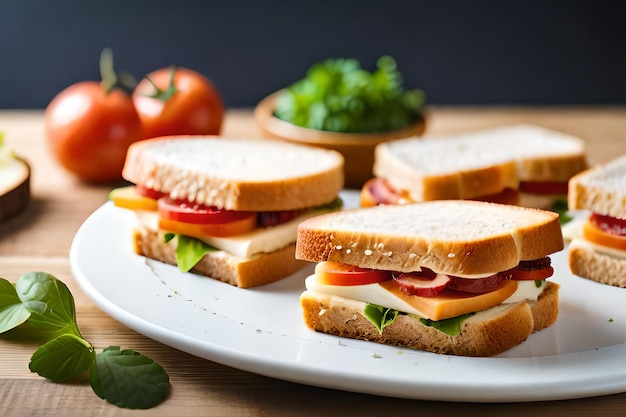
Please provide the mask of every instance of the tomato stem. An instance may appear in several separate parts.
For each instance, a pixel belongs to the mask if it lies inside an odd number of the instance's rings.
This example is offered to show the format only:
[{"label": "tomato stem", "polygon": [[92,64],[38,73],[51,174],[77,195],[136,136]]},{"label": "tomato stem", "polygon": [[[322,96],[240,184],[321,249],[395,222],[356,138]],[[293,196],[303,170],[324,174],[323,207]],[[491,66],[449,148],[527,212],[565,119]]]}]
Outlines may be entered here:
[{"label": "tomato stem", "polygon": [[142,94],[148,97],[160,100],[166,103],[178,90],[175,85],[175,77],[177,66],[172,64],[170,67],[170,78],[168,88],[164,90],[159,88],[150,77],[146,75],[145,78],[154,88],[154,93],[150,94]]},{"label": "tomato stem", "polygon": [[113,63],[113,54],[111,48],[104,48],[101,53],[99,67],[100,65],[101,84],[107,95],[116,88],[124,92],[129,95],[131,95],[136,85],[136,82],[133,76],[127,73],[116,73]]}]

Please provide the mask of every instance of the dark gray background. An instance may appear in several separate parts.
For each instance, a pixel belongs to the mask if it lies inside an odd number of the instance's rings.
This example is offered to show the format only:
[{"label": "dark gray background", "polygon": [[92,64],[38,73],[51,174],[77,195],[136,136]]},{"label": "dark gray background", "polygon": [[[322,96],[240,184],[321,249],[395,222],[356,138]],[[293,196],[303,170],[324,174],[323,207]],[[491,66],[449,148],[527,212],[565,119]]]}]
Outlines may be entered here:
[{"label": "dark gray background", "polygon": [[619,1],[396,1],[350,0],[318,1],[211,1],[171,0],[86,1],[3,0],[0,4],[0,108],[44,108],[56,93],[76,81],[99,78],[98,61],[101,49],[108,46],[114,50],[116,69],[128,71],[139,78],[154,69],[176,63],[196,70],[211,78],[221,92],[228,107],[251,107],[267,94],[300,78],[312,63],[331,57],[356,57],[366,69],[372,69],[378,56],[389,54],[396,58],[408,88],[422,88],[427,94],[429,103],[450,105],[537,104],[626,104],[626,3]]}]

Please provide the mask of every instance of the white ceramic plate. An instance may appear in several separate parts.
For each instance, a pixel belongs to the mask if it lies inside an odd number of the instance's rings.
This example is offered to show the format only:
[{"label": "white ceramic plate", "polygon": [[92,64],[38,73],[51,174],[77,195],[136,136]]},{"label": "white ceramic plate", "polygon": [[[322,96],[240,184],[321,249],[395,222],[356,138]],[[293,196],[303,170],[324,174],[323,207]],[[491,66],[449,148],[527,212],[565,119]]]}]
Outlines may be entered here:
[{"label": "white ceramic plate", "polygon": [[[188,353],[232,367],[276,378],[316,386],[402,398],[452,401],[497,402],[555,400],[626,392],[626,290],[599,284],[573,276],[567,268],[566,250],[552,257],[556,272],[553,280],[561,284],[559,319],[555,325],[531,336],[526,342],[497,357],[473,358],[440,355],[343,338],[312,332],[302,322],[298,297],[304,288],[303,280],[313,269],[309,267],[280,282],[252,289],[240,289],[206,278],[179,272],[177,268],[137,256],[132,251],[130,235],[134,220],[132,213],[106,203],[89,217],[77,233],[70,252],[72,270],[82,289],[106,312],[129,327],[147,336]],[[359,200],[355,192],[343,192],[347,206],[356,206]]]}]

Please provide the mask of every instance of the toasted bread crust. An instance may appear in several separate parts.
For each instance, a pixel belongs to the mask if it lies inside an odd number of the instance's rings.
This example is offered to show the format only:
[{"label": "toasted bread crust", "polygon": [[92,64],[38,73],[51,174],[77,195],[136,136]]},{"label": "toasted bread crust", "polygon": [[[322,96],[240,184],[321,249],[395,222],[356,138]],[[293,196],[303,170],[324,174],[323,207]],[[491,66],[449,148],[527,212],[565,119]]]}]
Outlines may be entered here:
[{"label": "toasted bread crust", "polygon": [[586,209],[604,215],[620,218],[626,218],[626,192],[624,192],[626,184],[626,154],[605,164],[598,165],[576,175],[569,180],[568,201],[568,207],[573,210]]},{"label": "toasted bread crust", "polygon": [[468,356],[492,356],[503,352],[525,341],[533,330],[533,319],[529,303],[522,302],[495,307],[475,315],[464,321],[460,335],[452,336],[423,324],[417,319],[409,315],[399,315],[393,323],[384,328],[382,334],[363,315],[365,303],[340,297],[326,295],[305,291],[300,298],[305,324],[312,330],[343,337],[372,341],[378,343],[411,348],[435,353]]},{"label": "toasted bread crust", "polygon": [[615,257],[595,251],[594,249],[578,243],[578,239],[574,239],[569,246],[568,261],[571,272],[576,275],[585,278],[601,283],[618,287],[626,288],[626,259]]},{"label": "toasted bread crust", "polygon": [[286,143],[280,141],[253,139],[230,139],[218,137],[178,137],[151,139],[135,143],[129,148],[122,176],[129,181],[169,194],[174,198],[198,202],[205,205],[232,210],[251,211],[271,211],[300,209],[324,204],[332,201],[343,187],[343,157],[335,151]]},{"label": "toasted bread crust", "polygon": [[530,303],[534,326],[533,327],[533,331],[539,331],[552,325],[557,320],[559,311],[559,285],[552,282],[548,282],[546,287],[539,297],[538,300]]},{"label": "toasted bread crust", "polygon": [[[305,266],[305,262],[296,260],[294,256],[295,244],[291,244],[272,253],[257,255],[249,259],[240,258],[222,251],[214,252],[206,254],[191,271],[241,288],[255,287],[277,281],[290,275]],[[145,257],[173,265],[177,265],[175,255],[175,247],[173,243],[166,244],[163,239],[163,235],[155,231],[142,228],[134,230],[133,237],[134,252]]]},{"label": "toasted bread crust", "polygon": [[563,249],[563,240],[557,213],[540,210],[481,202],[458,201],[436,201],[405,205],[380,206],[333,213],[310,219],[300,224],[298,230],[296,258],[315,262],[334,261],[369,268],[408,272],[416,271],[423,267],[454,275],[464,275],[499,272],[515,267],[522,260],[538,259]]}]

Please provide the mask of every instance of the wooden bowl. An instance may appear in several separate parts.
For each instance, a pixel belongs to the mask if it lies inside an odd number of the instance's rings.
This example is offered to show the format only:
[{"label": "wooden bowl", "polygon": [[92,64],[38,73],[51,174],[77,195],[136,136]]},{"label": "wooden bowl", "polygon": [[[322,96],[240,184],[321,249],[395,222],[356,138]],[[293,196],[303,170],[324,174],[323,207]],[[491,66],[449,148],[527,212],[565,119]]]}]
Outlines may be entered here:
[{"label": "wooden bowl", "polygon": [[367,180],[373,177],[372,169],[374,161],[374,149],[379,143],[395,139],[421,135],[425,128],[425,121],[421,114],[418,121],[412,125],[404,128],[388,132],[376,133],[347,133],[322,131],[298,126],[277,118],[273,114],[278,91],[268,96],[259,102],[254,111],[255,120],[262,133],[265,137],[336,150],[344,156],[345,188],[360,189]]}]

